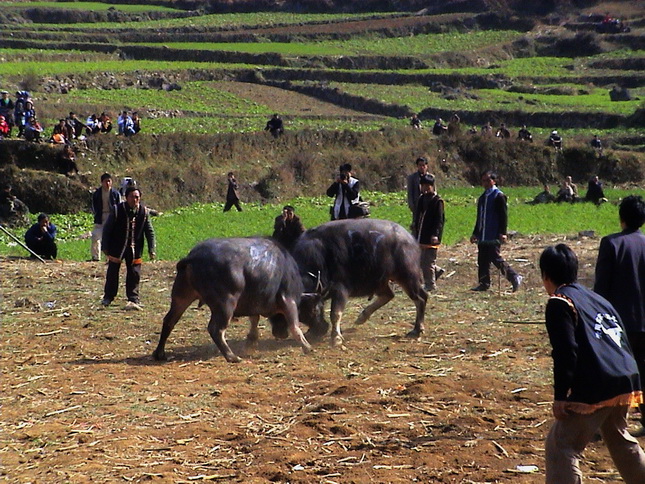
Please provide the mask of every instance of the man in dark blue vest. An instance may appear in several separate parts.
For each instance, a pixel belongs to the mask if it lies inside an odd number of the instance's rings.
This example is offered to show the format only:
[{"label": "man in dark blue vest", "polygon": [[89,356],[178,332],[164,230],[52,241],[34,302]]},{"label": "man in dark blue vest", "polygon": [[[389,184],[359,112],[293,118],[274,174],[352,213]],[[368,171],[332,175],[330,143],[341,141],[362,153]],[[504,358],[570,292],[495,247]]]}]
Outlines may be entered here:
[{"label": "man in dark blue vest", "polygon": [[486,171],[481,176],[481,182],[485,192],[478,198],[477,219],[470,241],[478,244],[478,285],[471,289],[475,291],[485,291],[489,289],[491,283],[490,274],[490,263],[494,264],[508,280],[511,284],[513,292],[517,291],[521,284],[523,278],[513,270],[509,264],[501,257],[500,246],[507,241],[507,221],[508,221],[506,196],[499,189],[496,185],[497,175],[491,171]]}]

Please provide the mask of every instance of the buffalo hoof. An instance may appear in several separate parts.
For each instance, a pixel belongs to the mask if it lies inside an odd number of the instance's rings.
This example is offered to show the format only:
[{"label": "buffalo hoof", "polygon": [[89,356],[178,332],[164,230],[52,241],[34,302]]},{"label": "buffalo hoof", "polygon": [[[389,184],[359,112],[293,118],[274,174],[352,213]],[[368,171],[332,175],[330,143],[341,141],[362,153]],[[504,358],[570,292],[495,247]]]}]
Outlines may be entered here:
[{"label": "buffalo hoof", "polygon": [[313,348],[309,345],[302,347],[303,351],[304,354],[308,354],[313,352]]},{"label": "buffalo hoof", "polygon": [[153,358],[157,361],[166,361],[167,359],[166,355],[164,350],[160,350],[158,349],[153,352]]},{"label": "buffalo hoof", "polygon": [[368,319],[368,317],[362,313],[361,313],[354,322],[354,325],[361,325],[365,323]]},{"label": "buffalo hoof", "polygon": [[230,363],[239,363],[244,360],[236,355],[231,353],[230,355],[225,355],[225,359]]},{"label": "buffalo hoof", "polygon": [[331,346],[335,348],[343,345],[344,341],[343,337],[339,334],[335,334],[337,335],[332,336],[331,341]]},{"label": "buffalo hoof", "polygon": [[420,330],[414,329],[407,333],[406,337],[413,339],[420,339],[423,333],[423,330]]}]

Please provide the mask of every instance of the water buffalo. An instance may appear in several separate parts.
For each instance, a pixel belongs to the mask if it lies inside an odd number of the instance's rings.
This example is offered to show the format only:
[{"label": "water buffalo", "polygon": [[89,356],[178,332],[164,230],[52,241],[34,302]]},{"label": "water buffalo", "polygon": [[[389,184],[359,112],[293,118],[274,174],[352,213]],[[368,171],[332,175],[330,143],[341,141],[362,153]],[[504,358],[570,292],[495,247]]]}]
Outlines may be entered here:
[{"label": "water buffalo", "polygon": [[270,239],[258,238],[231,238],[226,239],[210,239],[196,245],[187,256],[177,263],[177,275],[172,288],[170,309],[165,316],[158,345],[152,356],[157,360],[164,360],[166,340],[185,310],[196,300],[209,306],[211,313],[208,330],[212,338],[228,362],[239,362],[240,358],[233,353],[225,340],[225,332],[232,317],[249,316],[251,327],[247,337],[247,347],[254,345],[258,338],[258,322],[261,315],[269,318],[274,336],[283,339],[290,335],[302,345],[304,352],[312,350],[300,329],[298,319],[298,306],[303,290],[303,286],[297,265],[289,253]]},{"label": "water buffalo", "polygon": [[341,344],[343,340],[340,329],[340,321],[349,297],[377,296],[359,315],[354,324],[362,324],[377,310],[393,298],[394,294],[389,283],[393,281],[400,285],[416,306],[416,318],[414,328],[408,333],[408,337],[419,337],[422,333],[427,294],[423,288],[419,245],[403,227],[391,221],[371,219],[353,219],[329,222],[308,230],[299,238],[292,252],[298,264],[307,294],[300,303],[300,319],[315,332],[324,327],[323,306],[324,300],[331,299],[331,309],[330,314],[332,326],[331,341],[333,346]]}]

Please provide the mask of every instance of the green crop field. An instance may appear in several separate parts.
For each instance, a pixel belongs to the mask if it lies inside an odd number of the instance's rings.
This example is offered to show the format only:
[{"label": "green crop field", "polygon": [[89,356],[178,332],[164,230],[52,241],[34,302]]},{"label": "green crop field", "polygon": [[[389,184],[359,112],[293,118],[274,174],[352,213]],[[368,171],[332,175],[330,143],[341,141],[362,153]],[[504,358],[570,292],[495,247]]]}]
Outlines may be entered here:
[{"label": "green crop field", "polygon": [[593,88],[589,94],[567,95],[527,94],[510,92],[499,89],[476,89],[468,90],[469,97],[458,99],[445,99],[441,93],[431,92],[426,86],[412,85],[397,86],[376,84],[330,83],[330,87],[337,87],[348,93],[389,103],[409,106],[414,111],[418,112],[430,107],[439,109],[465,111],[497,110],[504,111],[522,110],[528,113],[577,111],[582,112],[602,112],[627,115],[632,114],[642,104],[639,99],[617,103],[610,100],[608,90],[601,88]]},{"label": "green crop field", "polygon": [[258,53],[274,52],[289,55],[369,55],[390,56],[397,55],[412,56],[421,58],[440,52],[470,50],[496,44],[509,42],[521,37],[522,33],[511,31],[478,31],[465,33],[427,34],[410,37],[397,37],[391,38],[372,35],[360,36],[346,40],[288,43],[271,42],[241,43],[163,43],[171,48],[219,50]]},{"label": "green crop field", "polygon": [[17,8],[41,8],[69,10],[106,11],[110,9],[133,13],[140,12],[160,11],[165,12],[176,12],[181,10],[166,7],[153,5],[129,4],[116,4],[96,2],[66,2],[44,1],[16,2],[9,1],[2,3],[2,9]]},{"label": "green crop field", "polygon": [[[293,204],[306,227],[313,227],[328,220],[328,209],[331,199],[324,197],[314,197],[269,204],[244,204],[244,212],[222,212],[223,203],[215,204],[199,204],[173,210],[153,219],[158,243],[158,257],[163,260],[175,260],[184,256],[195,243],[210,237],[262,236],[271,234],[274,217],[279,214],[284,203]],[[645,196],[645,190],[632,191],[613,189],[607,189],[606,194],[612,202],[598,206],[588,203],[533,205],[527,204],[540,189],[531,187],[502,188],[509,198],[509,229],[524,235],[540,234],[575,235],[582,230],[592,230],[600,237],[619,230],[616,202],[625,196],[636,193]],[[481,188],[450,188],[439,191],[446,202],[446,221],[443,244],[452,244],[470,237],[476,214],[476,200],[481,192]],[[74,215],[52,215],[52,221],[57,225],[59,233],[59,258],[71,260],[86,260],[89,253],[89,240],[81,237],[92,230],[92,219],[90,213]],[[364,192],[363,197],[372,203],[372,217],[392,220],[406,227],[410,225],[411,215],[406,205],[404,192],[384,194],[379,192]],[[3,234],[0,238],[0,255],[26,255],[25,251]],[[15,229],[14,233],[21,236],[25,229]],[[182,226],[181,232],[175,229]]]},{"label": "green crop field", "polygon": [[[340,22],[348,20],[358,20],[379,17],[397,16],[402,14],[395,12],[387,12],[375,14],[369,14],[313,13],[309,14],[278,12],[253,12],[251,13],[225,13],[204,15],[192,17],[123,23],[112,22],[80,23],[65,26],[64,30],[68,31],[103,30],[160,29],[170,28],[199,27],[216,29],[220,28],[263,27],[312,23]],[[40,24],[35,23],[24,25],[16,25],[11,27],[31,29],[35,28],[52,29],[52,24]]]}]

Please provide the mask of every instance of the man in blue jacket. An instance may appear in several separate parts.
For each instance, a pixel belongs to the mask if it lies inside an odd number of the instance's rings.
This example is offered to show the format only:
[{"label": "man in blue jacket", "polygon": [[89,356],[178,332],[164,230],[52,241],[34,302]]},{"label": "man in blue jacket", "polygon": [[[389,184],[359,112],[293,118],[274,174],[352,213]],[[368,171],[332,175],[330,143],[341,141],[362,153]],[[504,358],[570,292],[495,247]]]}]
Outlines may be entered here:
[{"label": "man in blue jacket", "polygon": [[550,296],[545,311],[546,326],[552,347],[554,395],[552,410],[556,419],[547,437],[545,445],[546,484],[578,484],[582,482],[579,460],[586,446],[599,430],[620,475],[627,484],[645,483],[645,454],[634,437],[627,430],[628,409],[644,402],[637,365],[634,359],[618,312],[605,298],[577,283],[578,260],[574,252],[565,244],[545,248],[539,262],[544,288]]},{"label": "man in blue jacket", "polygon": [[[638,366],[641,377],[641,387],[645,387],[645,236],[640,229],[645,222],[645,203],[641,197],[632,195],[625,198],[620,205],[619,214],[622,231],[605,237],[601,240],[596,267],[594,291],[608,300],[617,310],[625,326],[628,339]],[[645,404],[640,406],[642,428],[634,434],[640,436],[645,435]]]},{"label": "man in blue jacket", "polygon": [[507,241],[507,221],[508,221],[506,196],[499,189],[496,185],[497,175],[491,171],[486,171],[481,176],[481,182],[485,192],[478,198],[477,216],[476,223],[470,241],[478,244],[478,285],[471,289],[475,291],[485,291],[489,289],[491,283],[490,274],[490,263],[494,264],[508,280],[511,284],[513,292],[517,291],[521,284],[523,278],[513,270],[509,264],[501,257],[500,246]]}]

